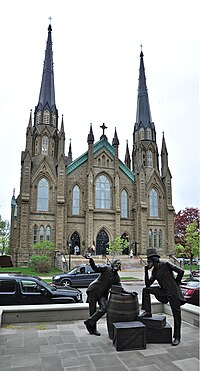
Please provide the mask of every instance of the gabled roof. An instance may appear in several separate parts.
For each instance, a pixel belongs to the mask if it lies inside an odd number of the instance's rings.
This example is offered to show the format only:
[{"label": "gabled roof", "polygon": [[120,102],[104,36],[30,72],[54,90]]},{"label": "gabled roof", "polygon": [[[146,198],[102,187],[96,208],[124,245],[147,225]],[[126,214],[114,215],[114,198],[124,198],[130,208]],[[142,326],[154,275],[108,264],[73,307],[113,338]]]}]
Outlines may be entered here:
[{"label": "gabled roof", "polygon": [[[105,148],[111,155],[111,157],[114,157],[115,155],[115,149],[109,143],[106,139],[101,139],[93,145],[93,154],[97,153],[100,150]],[[88,157],[88,152],[86,152],[83,154],[67,166],[67,167],[66,171],[68,175],[78,168],[84,163],[87,161]],[[133,182],[134,182],[134,175],[132,171],[120,160],[119,161],[119,167],[124,174]]]}]

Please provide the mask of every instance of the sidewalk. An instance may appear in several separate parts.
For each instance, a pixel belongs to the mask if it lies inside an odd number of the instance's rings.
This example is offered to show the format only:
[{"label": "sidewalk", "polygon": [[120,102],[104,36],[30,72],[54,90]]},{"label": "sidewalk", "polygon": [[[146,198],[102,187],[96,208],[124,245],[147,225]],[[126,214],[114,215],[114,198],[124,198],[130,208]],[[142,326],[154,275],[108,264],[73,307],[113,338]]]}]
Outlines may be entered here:
[{"label": "sidewalk", "polygon": [[[198,371],[199,343],[199,329],[182,321],[182,340],[179,346],[174,347],[169,344],[147,344],[147,348],[143,350],[123,351],[117,352],[108,336],[107,330],[106,319],[104,318],[98,322],[98,329],[101,333],[100,337],[88,334],[82,320],[65,322],[44,323],[5,325],[0,329],[0,371],[80,371],[125,371],[129,370],[140,371],[186,371],[190,370],[194,371]],[[172,317],[167,315],[167,321],[173,326]]]}]

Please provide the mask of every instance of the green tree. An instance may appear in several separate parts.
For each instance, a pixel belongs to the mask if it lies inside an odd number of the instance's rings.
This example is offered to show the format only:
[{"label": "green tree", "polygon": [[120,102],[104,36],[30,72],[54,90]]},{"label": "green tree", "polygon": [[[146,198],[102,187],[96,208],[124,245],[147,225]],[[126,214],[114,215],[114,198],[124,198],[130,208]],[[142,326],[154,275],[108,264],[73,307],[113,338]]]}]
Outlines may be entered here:
[{"label": "green tree", "polygon": [[196,222],[193,222],[186,227],[186,234],[185,238],[186,242],[185,250],[189,256],[190,260],[190,265],[192,265],[192,261],[193,257],[195,257],[199,256],[199,234],[198,227]]},{"label": "green tree", "polygon": [[9,253],[9,246],[10,230],[10,226],[8,221],[7,220],[3,221],[0,214],[0,253],[2,254]]},{"label": "green tree", "polygon": [[186,238],[185,240],[186,234],[186,227],[191,224],[191,223],[196,222],[199,229],[199,222],[200,210],[197,208],[190,208],[188,207],[183,210],[180,210],[174,217],[174,234],[175,242],[176,244],[180,243],[182,246],[186,246]]},{"label": "green tree", "polygon": [[55,248],[55,244],[54,244],[51,242],[47,240],[39,242],[38,242],[32,245],[32,248],[38,250],[46,252],[47,251],[53,251]]},{"label": "green tree", "polygon": [[127,248],[129,244],[127,240],[122,238],[119,236],[117,236],[114,240],[113,242],[109,242],[109,247],[107,249],[108,253],[113,256],[122,254],[122,251]]}]

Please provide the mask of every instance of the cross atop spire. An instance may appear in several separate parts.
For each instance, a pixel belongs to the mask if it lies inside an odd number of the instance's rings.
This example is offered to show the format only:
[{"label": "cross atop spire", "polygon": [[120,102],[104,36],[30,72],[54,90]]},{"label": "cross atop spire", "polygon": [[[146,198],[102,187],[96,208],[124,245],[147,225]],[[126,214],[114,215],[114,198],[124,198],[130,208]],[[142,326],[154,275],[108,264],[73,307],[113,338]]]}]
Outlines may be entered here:
[{"label": "cross atop spire", "polygon": [[107,141],[107,136],[104,134],[105,130],[106,128],[107,130],[107,125],[106,127],[105,123],[104,123],[99,127],[102,128],[103,132],[102,136],[101,134],[100,141],[102,139],[106,139]]}]

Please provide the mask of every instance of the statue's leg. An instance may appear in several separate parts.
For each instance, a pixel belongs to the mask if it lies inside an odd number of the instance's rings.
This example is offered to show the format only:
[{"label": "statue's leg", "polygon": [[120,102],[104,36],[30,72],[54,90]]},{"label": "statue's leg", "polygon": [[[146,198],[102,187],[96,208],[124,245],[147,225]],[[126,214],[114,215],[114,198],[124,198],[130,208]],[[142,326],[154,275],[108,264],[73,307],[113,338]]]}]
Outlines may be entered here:
[{"label": "statue's leg", "polygon": [[168,299],[166,295],[160,287],[161,286],[150,286],[152,287],[147,287],[143,288],[142,295],[142,305],[141,309],[145,311],[145,313],[143,313],[143,316],[146,316],[151,315],[151,300],[150,296],[151,294],[155,296],[157,300],[163,303],[167,303],[168,301]]},{"label": "statue's leg", "polygon": [[96,325],[96,322],[106,313],[107,309],[107,299],[104,297],[102,297],[98,299],[99,308],[98,308],[94,314],[90,316],[89,320],[92,326]]},{"label": "statue's leg", "polygon": [[173,315],[174,323],[174,331],[173,335],[174,341],[171,343],[174,345],[178,345],[180,341],[181,337],[181,312],[180,303],[176,300],[177,301],[171,300],[170,299],[170,304]]}]

